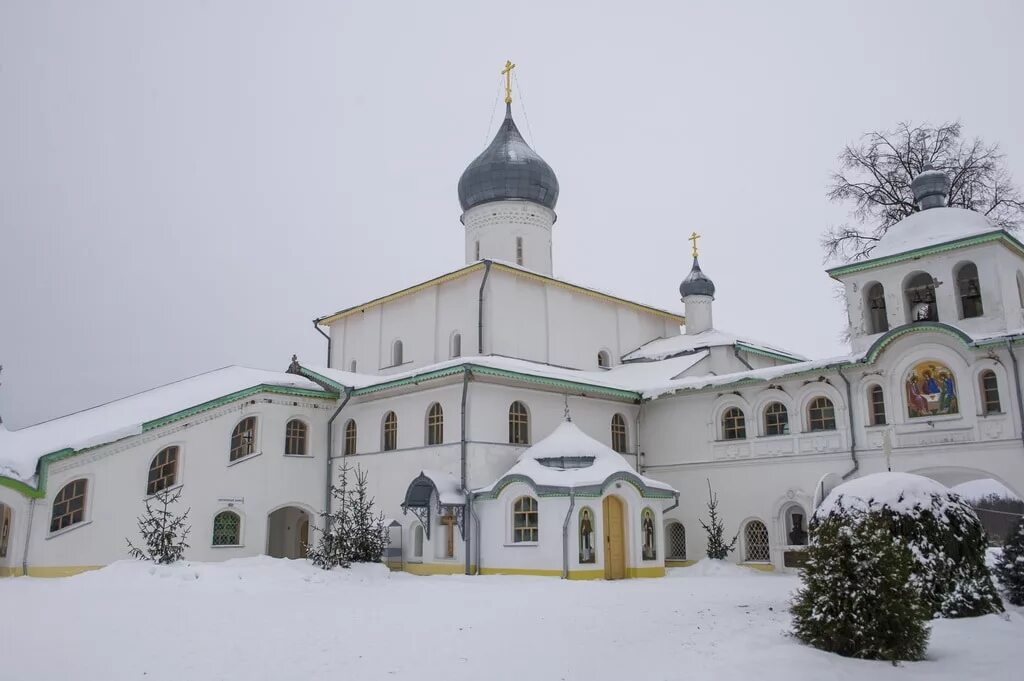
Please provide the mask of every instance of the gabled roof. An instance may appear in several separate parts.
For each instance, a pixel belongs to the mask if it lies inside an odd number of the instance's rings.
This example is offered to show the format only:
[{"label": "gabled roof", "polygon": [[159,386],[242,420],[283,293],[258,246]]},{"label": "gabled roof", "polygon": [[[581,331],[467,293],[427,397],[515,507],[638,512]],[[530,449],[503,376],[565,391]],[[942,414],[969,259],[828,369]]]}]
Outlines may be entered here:
[{"label": "gabled roof", "polygon": [[246,396],[260,392],[279,392],[291,395],[331,398],[337,397],[310,380],[299,375],[234,366],[230,366],[188,378],[78,412],[14,431],[0,427],[0,476],[27,483],[36,475],[39,460],[45,455],[65,450],[78,451],[113,442]]},{"label": "gabled roof", "polygon": [[624,362],[651,360],[661,360],[704,349],[722,346],[736,346],[741,350],[759,354],[783,361],[792,362],[807,361],[805,357],[753,339],[735,335],[728,332],[711,329],[700,333],[688,335],[686,334],[656,339],[626,354],[623,358]]},{"label": "gabled roof", "polygon": [[574,490],[596,493],[609,481],[617,479],[629,480],[647,496],[672,497],[679,493],[668,484],[637,474],[623,456],[602,443],[587,435],[569,420],[563,422],[549,435],[521,453],[513,466],[494,483],[473,491],[474,496],[496,496],[505,485],[515,481],[526,481],[541,493],[553,493]]},{"label": "gabled roof", "polygon": [[646,313],[664,317],[680,323],[686,321],[683,316],[672,312],[619,297],[593,288],[580,285],[536,272],[514,264],[496,260],[482,260],[396,292],[314,319],[316,325],[327,325],[349,316],[447,282],[456,280],[485,269],[489,264],[493,269],[574,291],[589,296],[630,307]]}]

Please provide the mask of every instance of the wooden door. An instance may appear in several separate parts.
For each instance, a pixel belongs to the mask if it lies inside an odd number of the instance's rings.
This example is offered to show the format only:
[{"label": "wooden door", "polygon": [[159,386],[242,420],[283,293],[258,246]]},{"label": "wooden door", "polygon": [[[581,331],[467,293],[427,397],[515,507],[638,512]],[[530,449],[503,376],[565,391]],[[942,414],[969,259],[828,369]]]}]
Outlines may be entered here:
[{"label": "wooden door", "polygon": [[605,579],[622,579],[626,577],[623,511],[623,505],[620,499],[614,496],[604,498],[603,505],[603,513],[605,540]]},{"label": "wooden door", "polygon": [[309,518],[301,518],[299,526],[297,553],[296,558],[305,558],[307,554],[309,539]]}]

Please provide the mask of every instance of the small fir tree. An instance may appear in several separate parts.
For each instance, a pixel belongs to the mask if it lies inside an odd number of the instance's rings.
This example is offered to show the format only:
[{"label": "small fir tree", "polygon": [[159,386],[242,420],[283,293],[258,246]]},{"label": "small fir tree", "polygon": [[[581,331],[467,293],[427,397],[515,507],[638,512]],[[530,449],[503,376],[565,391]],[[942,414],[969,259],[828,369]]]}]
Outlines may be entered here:
[{"label": "small fir tree", "polygon": [[350,522],[350,558],[352,562],[380,562],[388,543],[388,534],[385,525],[383,513],[374,514],[374,499],[368,495],[367,472],[357,466],[355,473],[355,484],[350,490],[348,502]]},{"label": "small fir tree", "polygon": [[832,518],[813,529],[807,552],[807,562],[801,574],[803,585],[797,593],[791,608],[795,636],[814,647],[848,657],[894,661],[923,659],[930,631],[927,624],[932,611],[911,585],[914,561],[908,546],[893,535],[884,519],[878,516],[862,514],[856,523],[846,523],[838,518]]},{"label": "small fir tree", "polygon": [[709,500],[707,505],[709,514],[709,525],[700,519],[700,523],[707,533],[707,556],[712,559],[723,560],[727,558],[728,554],[734,550],[738,536],[738,532],[728,544],[724,540],[724,525],[717,515],[718,499],[717,495],[713,492],[708,478]]},{"label": "small fir tree", "polygon": [[348,476],[352,469],[346,462],[340,467],[338,484],[331,487],[331,495],[334,500],[334,510],[320,513],[325,529],[319,531],[318,542],[308,550],[308,556],[316,566],[329,570],[335,567],[348,568],[352,562],[379,562],[387,545],[388,537],[382,514],[373,514],[374,499],[368,495],[368,474],[358,466],[355,472],[355,486],[349,486]]},{"label": "small fir tree", "polygon": [[171,508],[180,498],[183,488],[179,487],[173,490],[161,490],[145,500],[145,513],[137,519],[139,531],[145,542],[143,547],[137,547],[126,537],[130,557],[142,560],[146,560],[161,564],[170,564],[183,559],[185,549],[190,547],[185,541],[191,528],[185,524],[190,511],[188,508],[182,515],[177,515]]},{"label": "small fir tree", "polygon": [[1006,592],[1007,599],[1013,604],[1020,606],[1024,605],[1024,518],[1017,523],[1015,530],[1004,545],[1001,555],[997,558],[994,571]]}]

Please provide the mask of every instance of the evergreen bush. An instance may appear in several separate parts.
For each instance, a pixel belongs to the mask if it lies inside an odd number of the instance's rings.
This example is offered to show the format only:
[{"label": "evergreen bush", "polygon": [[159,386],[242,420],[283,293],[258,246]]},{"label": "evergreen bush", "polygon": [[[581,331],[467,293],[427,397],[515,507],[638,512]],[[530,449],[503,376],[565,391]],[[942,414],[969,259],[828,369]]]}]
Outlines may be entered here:
[{"label": "evergreen bush", "polygon": [[1007,599],[1013,604],[1020,606],[1024,605],[1024,518],[1017,523],[1015,530],[1005,544],[1001,554],[997,559],[994,571],[1006,592]]},{"label": "evergreen bush", "polygon": [[916,590],[908,587],[915,563],[910,550],[898,537],[892,535],[884,517],[857,512],[854,522],[835,516],[818,525],[807,548],[807,561],[801,575],[803,584],[796,596],[791,609],[794,620],[794,633],[799,639],[819,649],[849,657],[894,661],[923,659],[930,632],[927,623],[931,612]]},{"label": "evergreen bush", "polygon": [[335,567],[348,568],[352,562],[380,562],[388,543],[388,535],[382,514],[373,512],[374,499],[368,495],[368,474],[358,466],[355,472],[355,485],[351,488],[347,478],[352,469],[346,462],[339,470],[339,485],[331,485],[331,496],[335,500],[333,512],[328,509],[320,514],[325,529],[317,529],[319,536],[316,544],[310,547],[307,554],[315,565],[328,570]]},{"label": "evergreen bush", "polygon": [[709,514],[709,523],[699,520],[707,535],[707,557],[716,560],[725,560],[729,553],[734,550],[738,537],[738,533],[727,544],[724,539],[724,523],[719,519],[717,510],[718,504],[718,497],[713,492],[708,479],[709,501],[707,505]]},{"label": "evergreen bush", "polygon": [[[158,564],[169,564],[183,559],[185,549],[189,547],[186,540],[191,528],[185,525],[190,509],[180,516],[170,509],[180,498],[183,488],[179,486],[172,491],[162,490],[145,499],[145,514],[137,518],[138,528],[145,542],[144,547],[137,547],[126,537],[130,557],[154,562]],[[153,502],[160,505],[158,509]]]}]

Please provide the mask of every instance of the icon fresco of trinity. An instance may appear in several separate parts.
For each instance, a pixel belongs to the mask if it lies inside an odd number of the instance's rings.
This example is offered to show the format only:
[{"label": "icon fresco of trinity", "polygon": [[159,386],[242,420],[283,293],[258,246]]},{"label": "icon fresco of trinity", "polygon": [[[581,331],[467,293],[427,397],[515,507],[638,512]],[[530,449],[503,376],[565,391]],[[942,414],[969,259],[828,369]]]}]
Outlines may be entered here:
[{"label": "icon fresco of trinity", "polygon": [[958,400],[953,372],[944,364],[938,361],[928,360],[919,363],[909,370],[906,379],[906,389],[908,416],[912,418],[951,414],[959,413]]}]

